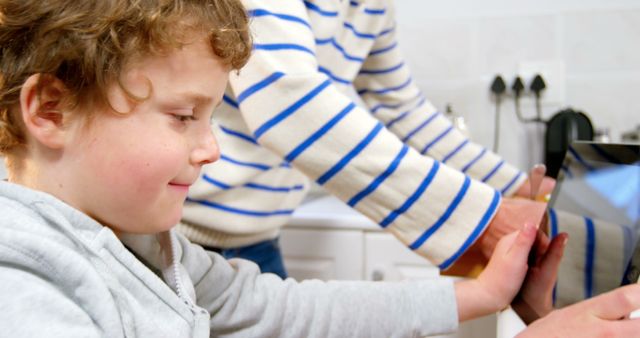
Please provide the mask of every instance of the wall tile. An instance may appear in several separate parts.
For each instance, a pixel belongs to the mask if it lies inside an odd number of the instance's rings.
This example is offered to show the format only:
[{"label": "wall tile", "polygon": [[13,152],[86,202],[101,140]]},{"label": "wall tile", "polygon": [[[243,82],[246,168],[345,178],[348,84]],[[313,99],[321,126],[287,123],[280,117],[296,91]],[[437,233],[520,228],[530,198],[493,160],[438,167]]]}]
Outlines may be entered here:
[{"label": "wall tile", "polygon": [[570,13],[565,15],[564,42],[568,73],[579,73],[617,71],[640,71],[640,10],[627,10],[623,11],[594,11]]},{"label": "wall tile", "polygon": [[554,15],[535,16],[483,18],[479,20],[477,29],[478,39],[478,74],[493,74],[500,73],[508,77],[509,81],[513,78],[513,74],[517,74],[518,64],[523,61],[534,61],[554,59],[558,58],[556,19]]},{"label": "wall tile", "polygon": [[418,74],[431,80],[436,80],[468,78],[471,74],[472,49],[471,30],[469,22],[465,21],[460,22],[440,19],[426,20],[412,20],[405,19],[398,23],[398,36],[401,49],[414,74]]},{"label": "wall tile", "polygon": [[619,141],[621,133],[631,130],[640,124],[640,101],[638,97],[640,90],[640,73],[620,76],[594,76],[572,77],[568,79],[567,96],[573,106],[589,115],[596,127],[609,128],[613,141]]},{"label": "wall tile", "polygon": [[[640,122],[640,108],[637,98],[640,86],[640,0],[566,0],[561,2],[550,0],[512,2],[504,0],[488,0],[484,1],[462,0],[456,2],[396,0],[398,29],[401,45],[416,81],[436,106],[442,109],[448,101],[468,120],[473,140],[490,148],[493,143],[495,106],[489,94],[489,85],[495,73],[502,73],[509,84],[520,62],[554,60],[564,62],[565,68],[564,101],[550,104],[543,101],[543,117],[548,118],[564,107],[570,106],[584,111],[591,115],[596,125],[609,127],[615,141],[621,132],[632,128]],[[500,153],[509,161],[525,169],[542,160],[544,128],[522,124],[516,118],[512,99],[506,99],[502,106],[501,141]],[[523,112],[526,116],[534,116],[534,101],[527,96],[521,100]]]}]

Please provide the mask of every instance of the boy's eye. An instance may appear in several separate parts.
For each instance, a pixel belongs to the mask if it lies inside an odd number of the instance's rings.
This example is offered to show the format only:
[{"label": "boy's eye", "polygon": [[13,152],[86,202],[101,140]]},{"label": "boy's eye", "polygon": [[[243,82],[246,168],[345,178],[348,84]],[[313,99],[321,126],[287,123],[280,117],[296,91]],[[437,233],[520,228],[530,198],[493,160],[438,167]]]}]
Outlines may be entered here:
[{"label": "boy's eye", "polygon": [[172,114],[171,114],[173,117],[175,119],[181,122],[184,122],[196,120],[196,117],[193,115]]}]

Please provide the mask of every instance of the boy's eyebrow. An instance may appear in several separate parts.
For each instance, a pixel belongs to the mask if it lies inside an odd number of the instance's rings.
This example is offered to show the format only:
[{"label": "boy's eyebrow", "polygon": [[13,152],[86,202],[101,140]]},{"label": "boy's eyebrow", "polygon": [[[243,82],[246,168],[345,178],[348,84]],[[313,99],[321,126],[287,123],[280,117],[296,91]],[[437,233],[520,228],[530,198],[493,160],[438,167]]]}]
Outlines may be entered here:
[{"label": "boy's eyebrow", "polygon": [[190,103],[199,104],[207,104],[213,101],[214,99],[213,97],[196,92],[190,91],[186,92],[183,92],[175,96],[175,100],[178,101],[185,101]]},{"label": "boy's eyebrow", "polygon": [[223,102],[222,97],[215,99],[214,97],[191,91],[187,91],[178,94],[170,98],[162,99],[160,101],[160,105],[169,107],[175,105],[180,105],[185,103],[192,104],[198,106],[204,106],[214,102],[216,103],[214,109],[218,108]]}]

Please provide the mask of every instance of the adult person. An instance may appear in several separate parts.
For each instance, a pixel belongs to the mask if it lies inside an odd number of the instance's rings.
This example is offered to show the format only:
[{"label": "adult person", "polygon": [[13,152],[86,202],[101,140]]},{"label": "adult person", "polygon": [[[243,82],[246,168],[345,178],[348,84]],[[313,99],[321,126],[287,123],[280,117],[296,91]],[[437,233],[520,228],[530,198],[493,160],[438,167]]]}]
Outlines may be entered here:
[{"label": "adult person", "polygon": [[[278,232],[305,196],[311,179],[392,233],[411,249],[423,255],[443,269],[448,268],[474,244],[488,258],[498,238],[527,221],[538,222],[544,209],[543,203],[502,198],[516,194],[529,195],[526,175],[487,149],[472,142],[454,129],[449,121],[429,103],[414,82],[397,46],[393,7],[389,1],[289,0],[280,1],[246,0],[245,4],[252,19],[255,43],[253,56],[240,72],[231,76],[224,103],[215,114],[217,124],[214,129],[222,148],[221,162],[204,168],[202,177],[191,189],[179,229],[193,241],[230,257],[237,256],[257,260],[263,270],[286,276],[277,244]],[[354,88],[364,106],[355,103],[349,95]]]}]

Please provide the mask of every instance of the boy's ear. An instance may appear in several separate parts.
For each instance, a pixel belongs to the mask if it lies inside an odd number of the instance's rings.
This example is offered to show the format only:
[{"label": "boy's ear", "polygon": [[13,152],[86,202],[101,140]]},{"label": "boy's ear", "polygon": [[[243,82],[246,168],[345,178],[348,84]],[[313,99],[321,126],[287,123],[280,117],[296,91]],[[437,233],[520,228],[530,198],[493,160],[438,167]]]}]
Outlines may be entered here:
[{"label": "boy's ear", "polygon": [[52,76],[43,74],[36,74],[29,77],[22,86],[20,94],[20,100],[21,114],[23,122],[29,135],[38,142],[50,148],[57,149],[63,147],[65,138],[63,120],[63,108],[62,100],[65,94],[65,86],[60,80]]}]

